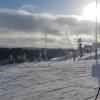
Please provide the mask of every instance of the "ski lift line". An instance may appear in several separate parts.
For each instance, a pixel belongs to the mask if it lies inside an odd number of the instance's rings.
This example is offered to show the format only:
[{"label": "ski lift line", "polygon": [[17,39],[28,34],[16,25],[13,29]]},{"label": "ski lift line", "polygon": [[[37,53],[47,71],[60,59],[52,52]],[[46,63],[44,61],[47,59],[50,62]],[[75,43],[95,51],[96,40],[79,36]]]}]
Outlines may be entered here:
[{"label": "ski lift line", "polygon": [[[74,50],[74,49],[69,38],[68,34],[65,32],[65,34],[71,47],[72,49],[73,50]],[[74,51],[73,51],[73,55],[74,55]],[[80,60],[79,58],[78,61]],[[78,36],[78,35],[77,34],[77,36]]]},{"label": "ski lift line", "polygon": [[[69,41],[67,41],[66,45],[68,45],[67,49],[69,46],[69,48],[72,47],[68,44],[70,44]],[[68,40],[68,37],[66,35],[67,39]]]},{"label": "ski lift line", "polygon": [[73,50],[73,47],[70,40],[68,35],[66,31],[65,34],[68,40],[70,46]]},{"label": "ski lift line", "polygon": [[72,49],[72,46],[68,35],[66,31],[65,34],[69,43],[69,44]]}]

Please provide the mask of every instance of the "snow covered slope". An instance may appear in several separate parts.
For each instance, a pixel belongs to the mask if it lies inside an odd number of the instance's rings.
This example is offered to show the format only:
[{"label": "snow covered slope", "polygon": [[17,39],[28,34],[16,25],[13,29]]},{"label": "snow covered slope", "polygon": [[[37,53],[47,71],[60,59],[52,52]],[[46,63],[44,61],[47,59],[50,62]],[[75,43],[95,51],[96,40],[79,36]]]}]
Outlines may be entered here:
[{"label": "snow covered slope", "polygon": [[[0,67],[0,100],[93,100],[96,94],[98,86],[98,82],[97,79],[92,76],[92,66],[94,65],[94,61],[92,60],[90,61],[89,59],[88,61],[84,60],[80,61],[76,61],[74,62],[70,60],[70,62],[66,61],[57,62],[59,61],[51,62],[42,62],[34,64],[35,63],[26,63],[22,64],[8,65]],[[100,99],[100,96],[99,98],[98,100]]]}]

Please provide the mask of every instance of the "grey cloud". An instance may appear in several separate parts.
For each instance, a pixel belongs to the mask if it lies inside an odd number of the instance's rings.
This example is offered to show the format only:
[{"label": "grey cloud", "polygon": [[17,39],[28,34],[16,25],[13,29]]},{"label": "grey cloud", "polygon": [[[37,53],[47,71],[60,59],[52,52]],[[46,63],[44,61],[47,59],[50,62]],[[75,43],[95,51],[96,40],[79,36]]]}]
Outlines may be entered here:
[{"label": "grey cloud", "polygon": [[11,30],[17,32],[23,32],[28,33],[35,32],[48,33],[53,34],[51,33],[56,34],[60,34],[59,32],[59,28],[55,28],[57,27],[52,22],[50,18],[46,18],[43,16],[41,16],[33,14],[22,14],[18,13],[2,12],[1,10],[0,15],[0,26],[1,28],[5,28],[7,30]]},{"label": "grey cloud", "polygon": [[28,32],[33,31],[33,27],[35,30],[36,26],[32,23],[35,23],[34,18],[34,17],[30,15],[31,16],[27,15],[23,15],[15,13],[4,12],[0,12],[0,27],[15,31],[17,31]]},{"label": "grey cloud", "polygon": [[[42,40],[45,38],[39,38],[41,39],[34,37],[35,36],[33,35],[42,36],[46,34],[46,33],[52,36],[50,37],[48,37],[48,43],[50,44],[54,44],[54,42],[56,42],[55,44],[58,44],[57,41],[60,43],[58,40],[61,40],[56,38],[62,38],[60,37],[64,35],[65,30],[69,29],[72,32],[71,35],[75,35],[77,32],[81,34],[93,33],[95,29],[95,23],[90,21],[83,21],[79,20],[77,16],[65,16],[59,15],[41,14],[33,14],[23,11],[25,10],[19,11],[8,11],[10,10],[4,11],[0,10],[0,35],[6,34],[7,37],[7,35],[11,35],[13,34],[15,36],[15,40],[6,38],[5,41],[3,39],[0,44],[1,46],[3,42],[4,45],[7,45],[7,43],[11,45],[19,46],[23,45],[22,46],[28,45],[26,46],[35,45],[41,45],[45,42]],[[20,39],[16,38],[16,34],[21,34],[19,33],[23,34],[23,37],[25,39]],[[29,34],[31,37],[30,33],[31,35],[32,33],[33,37],[29,38],[25,37],[24,36],[24,35]],[[63,40],[62,39],[62,43],[67,41]],[[12,40],[16,42],[14,42],[10,41]]]},{"label": "grey cloud", "polygon": [[77,25],[77,29],[79,33],[85,33],[83,34],[87,33],[91,33],[90,34],[95,32],[95,22],[87,21],[82,21]]},{"label": "grey cloud", "polygon": [[59,16],[55,21],[62,25],[68,25],[72,27],[73,26],[77,25],[78,24],[78,20],[77,17],[73,16]]},{"label": "grey cloud", "polygon": [[[27,13],[29,14],[24,14],[18,13],[18,10],[16,13],[16,11],[12,13],[8,11],[5,12],[1,11],[0,12],[0,28],[1,28],[8,31],[8,30],[11,31],[11,30],[15,32],[19,32],[32,33],[32,32],[34,33],[39,32],[43,33],[54,34],[52,35],[56,34],[60,35],[61,34],[60,32],[65,30],[61,30],[64,29],[65,26],[68,26],[70,29],[75,31],[76,30],[81,33],[87,32],[91,32],[91,29],[92,31],[95,24],[93,22],[87,21],[79,21],[79,19],[73,16],[67,16],[64,17],[62,16],[51,15],[50,17],[48,13],[48,16],[39,14],[33,14]],[[4,34],[3,29],[1,33],[3,32]],[[54,17],[56,18],[51,18]]]}]

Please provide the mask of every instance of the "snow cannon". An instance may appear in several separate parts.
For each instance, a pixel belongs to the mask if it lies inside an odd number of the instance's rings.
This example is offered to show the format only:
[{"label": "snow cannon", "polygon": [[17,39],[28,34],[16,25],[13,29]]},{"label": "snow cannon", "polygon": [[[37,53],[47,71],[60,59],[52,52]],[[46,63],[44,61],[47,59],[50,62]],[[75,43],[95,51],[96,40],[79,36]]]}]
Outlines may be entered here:
[{"label": "snow cannon", "polygon": [[100,81],[100,64],[96,64],[92,66],[92,76],[98,78]]}]

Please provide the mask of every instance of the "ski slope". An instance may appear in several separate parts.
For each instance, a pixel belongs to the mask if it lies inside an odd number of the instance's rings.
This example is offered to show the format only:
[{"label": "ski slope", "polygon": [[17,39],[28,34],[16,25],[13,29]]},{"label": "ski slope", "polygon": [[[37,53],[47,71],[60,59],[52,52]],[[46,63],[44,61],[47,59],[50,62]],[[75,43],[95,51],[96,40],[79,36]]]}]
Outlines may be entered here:
[{"label": "ski slope", "polygon": [[[93,77],[92,74],[92,66],[94,65],[95,61],[93,60],[82,60],[76,61],[70,60],[68,61],[54,61],[35,63],[31,63],[15,64],[3,66],[0,67],[0,100],[94,100],[94,95],[95,97],[98,87],[98,79]],[[98,97],[98,100],[100,99],[100,97]]]}]

